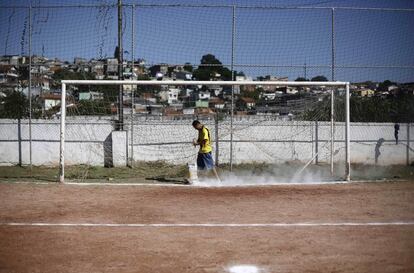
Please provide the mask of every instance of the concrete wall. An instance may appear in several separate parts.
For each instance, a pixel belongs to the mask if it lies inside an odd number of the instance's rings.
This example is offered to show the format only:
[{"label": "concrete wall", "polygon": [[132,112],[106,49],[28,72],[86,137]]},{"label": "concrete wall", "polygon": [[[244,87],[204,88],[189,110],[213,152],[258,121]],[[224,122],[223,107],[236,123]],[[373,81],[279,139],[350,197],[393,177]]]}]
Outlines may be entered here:
[{"label": "concrete wall", "polygon": [[[330,159],[330,122],[302,122],[266,120],[250,118],[244,120],[234,120],[234,126],[233,163],[254,162],[280,163],[285,162],[308,162],[318,153],[317,161],[329,163]],[[134,125],[134,134],[129,137],[133,139],[134,146],[133,151],[134,160],[166,160],[170,162],[183,163],[195,161],[197,149],[188,144],[198,133],[189,125],[192,121],[176,121],[172,122],[148,121]],[[407,164],[407,154],[411,162],[414,161],[414,152],[413,148],[414,136],[414,124],[410,125],[411,149],[407,145],[407,124],[400,124],[399,143],[395,145],[394,130],[394,123],[351,123],[351,159],[352,163],[378,164],[382,165]],[[228,163],[230,159],[230,122],[226,120],[220,122],[218,127],[219,135],[219,163]],[[335,123],[334,161],[337,162],[345,160],[345,130],[344,123]],[[206,121],[214,140],[216,135],[214,121]],[[213,151],[215,152],[216,143],[213,143]],[[163,145],[156,145],[163,142],[168,144]]]},{"label": "concrete wall", "polygon": [[[66,129],[65,160],[67,165],[79,164],[98,165],[125,165],[127,153],[137,161],[141,160],[148,161],[163,160],[173,163],[186,163],[195,161],[197,149],[190,144],[193,138],[197,138],[197,132],[191,126],[191,120],[135,120],[132,134],[130,121],[126,121],[127,134],[123,133],[119,136],[113,133],[113,123],[108,119],[88,118],[68,119]],[[330,122],[299,122],[276,120],[267,120],[258,116],[234,120],[234,163],[251,162],[266,162],[270,163],[287,162],[306,162],[312,159],[318,150],[318,162],[329,162],[330,154],[330,143],[326,141],[330,138]],[[351,123],[351,157],[352,163],[380,164],[381,165],[406,164],[408,157],[410,162],[414,161],[414,125],[410,124],[410,137],[411,147],[407,147],[407,124],[400,124],[399,143],[395,143],[393,123]],[[7,120],[3,119],[0,123],[0,165],[29,164],[29,130],[28,121]],[[32,161],[34,165],[59,165],[59,135],[60,125],[59,120],[32,120]],[[216,128],[218,129],[219,145],[219,163],[228,163],[230,159],[230,120],[219,121],[217,128],[213,119],[205,122],[211,132],[212,138],[216,140]],[[344,123],[335,123],[335,162],[343,161],[345,157]],[[129,147],[126,151],[126,141]],[[215,152],[216,141],[213,146]]]},{"label": "concrete wall", "polygon": [[[113,127],[110,121],[106,120],[75,120],[73,121],[68,121],[66,128],[65,159],[67,165],[77,164],[104,165],[106,155],[104,142],[110,136]],[[20,124],[17,120],[12,120],[0,119],[0,165],[29,164],[30,160],[29,145],[29,127],[28,120],[21,120]],[[60,142],[59,138],[60,132],[60,120],[32,120],[32,163],[35,165],[59,165]]]}]

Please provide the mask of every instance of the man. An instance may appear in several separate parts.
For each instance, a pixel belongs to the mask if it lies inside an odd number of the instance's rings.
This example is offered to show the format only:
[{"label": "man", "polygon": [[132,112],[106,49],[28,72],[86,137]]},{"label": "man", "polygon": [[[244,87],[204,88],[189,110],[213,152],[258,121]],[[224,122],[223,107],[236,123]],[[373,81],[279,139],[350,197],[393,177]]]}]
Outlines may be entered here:
[{"label": "man", "polygon": [[398,136],[400,128],[400,125],[397,123],[395,123],[394,128],[394,134],[396,142],[397,145],[398,143]]},{"label": "man", "polygon": [[198,139],[193,140],[193,145],[195,146],[199,145],[200,147],[197,158],[197,165],[198,169],[203,170],[211,170],[214,174],[218,181],[221,181],[214,166],[214,162],[212,157],[212,153],[211,140],[210,132],[207,127],[206,127],[197,120],[193,120],[192,126],[198,131]]}]

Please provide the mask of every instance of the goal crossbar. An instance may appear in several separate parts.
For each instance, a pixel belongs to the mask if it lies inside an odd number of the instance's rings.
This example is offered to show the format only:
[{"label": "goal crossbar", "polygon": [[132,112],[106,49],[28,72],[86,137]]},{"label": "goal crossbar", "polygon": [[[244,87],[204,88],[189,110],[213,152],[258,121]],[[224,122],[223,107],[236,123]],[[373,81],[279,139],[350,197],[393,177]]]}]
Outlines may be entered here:
[{"label": "goal crossbar", "polygon": [[221,85],[225,86],[250,85],[291,86],[346,86],[350,82],[329,81],[325,82],[295,81],[190,81],[176,80],[178,81],[170,80],[165,81],[151,80],[62,80],[61,83],[69,85]]},{"label": "goal crossbar", "polygon": [[59,181],[63,183],[64,181],[64,156],[65,130],[66,108],[66,89],[67,85],[179,85],[183,86],[196,85],[213,85],[230,86],[251,85],[274,86],[326,86],[345,87],[345,167],[345,180],[350,182],[350,101],[350,82],[329,81],[323,82],[295,81],[197,81],[167,80],[169,81],[147,80],[62,80],[61,83],[62,88],[61,93],[61,111],[60,142],[60,151],[59,168],[60,172],[59,177]]}]

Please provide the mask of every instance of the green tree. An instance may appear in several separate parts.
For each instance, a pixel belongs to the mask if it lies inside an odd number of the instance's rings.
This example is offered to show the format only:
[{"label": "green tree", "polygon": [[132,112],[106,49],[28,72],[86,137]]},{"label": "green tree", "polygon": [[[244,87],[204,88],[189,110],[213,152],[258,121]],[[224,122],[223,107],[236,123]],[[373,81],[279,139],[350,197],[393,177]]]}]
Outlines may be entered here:
[{"label": "green tree", "polygon": [[[137,92],[134,93],[136,97],[140,96],[143,93],[150,93],[154,94],[158,93],[161,89],[162,88],[158,85],[138,85],[137,88]],[[140,74],[142,75],[138,75],[138,80],[150,80],[150,78],[149,76],[145,74]]]},{"label": "green tree", "polygon": [[249,91],[244,89],[243,87],[241,91],[241,96],[244,97],[246,97],[254,99],[256,101],[258,101],[260,96],[261,90],[264,90],[261,88],[257,88],[253,91]]},{"label": "green tree", "polygon": [[14,91],[10,93],[6,96],[6,97],[2,99],[3,109],[4,110],[0,112],[0,116],[3,118],[20,119],[28,116],[28,111],[29,101],[23,93],[15,91]]},{"label": "green tree", "polygon": [[110,115],[111,113],[111,103],[107,101],[103,100],[95,100],[97,101],[89,100],[83,100],[81,101],[80,101],[74,106],[67,109],[67,115],[69,116],[80,115]]},{"label": "green tree", "polygon": [[184,67],[183,67],[185,71],[192,72],[193,72],[193,67],[190,63],[186,62],[188,63],[185,63]]},{"label": "green tree", "polygon": [[309,81],[309,80],[303,77],[299,77],[294,80],[296,81]]},{"label": "green tree", "polygon": [[153,78],[154,77],[156,76],[156,73],[160,72],[160,67],[161,69],[160,65],[154,65],[149,68],[150,74]]},{"label": "green tree", "polygon": [[201,60],[200,61],[200,66],[196,69],[194,70],[193,75],[197,80],[210,80],[216,74],[220,74],[220,78],[223,80],[231,80],[232,78],[232,72],[227,68],[222,65],[221,61],[217,59],[214,55],[210,54],[205,54],[207,55],[203,55]]},{"label": "green tree", "polygon": [[119,48],[120,47],[116,46],[114,52],[114,58],[118,59],[119,58],[120,50],[119,52]]},{"label": "green tree", "polygon": [[319,76],[316,76],[312,78],[311,77],[311,81],[320,82],[328,81],[328,80],[325,76],[321,75],[317,75]]},{"label": "green tree", "polygon": [[383,81],[385,82],[379,83],[378,87],[378,91],[388,91],[388,87],[392,85],[394,85],[397,83],[392,82],[389,80],[387,80]]},{"label": "green tree", "polygon": [[[402,94],[400,95],[386,98],[378,97],[350,97],[350,116],[351,122],[414,122],[414,95],[410,94]],[[330,121],[330,100],[328,96],[322,101],[314,104],[312,108],[305,111],[302,117],[305,120],[311,120]],[[337,97],[334,104],[336,116],[334,120],[343,122],[345,118],[344,98]]]}]

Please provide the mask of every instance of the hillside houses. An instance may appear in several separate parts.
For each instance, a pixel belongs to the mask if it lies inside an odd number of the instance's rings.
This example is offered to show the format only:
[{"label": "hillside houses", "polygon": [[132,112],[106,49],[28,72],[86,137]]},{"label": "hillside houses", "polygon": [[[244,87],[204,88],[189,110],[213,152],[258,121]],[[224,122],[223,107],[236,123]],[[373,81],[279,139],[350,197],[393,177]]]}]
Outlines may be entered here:
[{"label": "hillside houses", "polygon": [[[322,86],[314,87],[271,86],[259,84],[264,81],[288,81],[289,77],[272,75],[260,76],[255,79],[242,73],[235,76],[240,85],[235,85],[233,89],[229,86],[211,85],[206,86],[190,85],[185,86],[171,85],[144,86],[124,85],[123,92],[124,110],[126,114],[147,115],[186,116],[190,113],[208,115],[219,111],[230,113],[232,96],[234,93],[235,113],[246,114],[263,114],[270,113],[282,115],[286,115],[303,111],[303,105],[324,93],[329,93],[330,89]],[[60,103],[60,79],[78,79],[117,80],[119,64],[117,58],[90,59],[75,57],[71,62],[42,56],[32,56],[31,77],[31,95],[42,107],[44,111],[56,109]],[[188,81],[197,80],[194,69],[191,64],[181,65],[171,65],[164,63],[148,66],[143,58],[133,62],[129,61],[123,61],[123,78],[130,80],[138,79],[152,81]],[[29,58],[25,56],[1,56],[0,61],[0,90],[3,97],[14,91],[21,92],[27,97],[29,93]],[[118,86],[69,86],[67,90],[74,106],[78,104],[90,105],[92,114],[94,104],[110,108],[110,112],[116,114],[118,105]],[[352,84],[350,89],[353,97],[393,96],[401,92],[413,94],[414,84],[399,84],[388,81],[383,83],[364,82]],[[209,80],[213,83],[217,80],[222,80],[219,72],[211,72]],[[252,81],[257,80],[258,85],[243,85],[243,81]],[[338,94],[344,94],[344,89],[337,89]],[[87,113],[87,109],[81,113]]]}]

